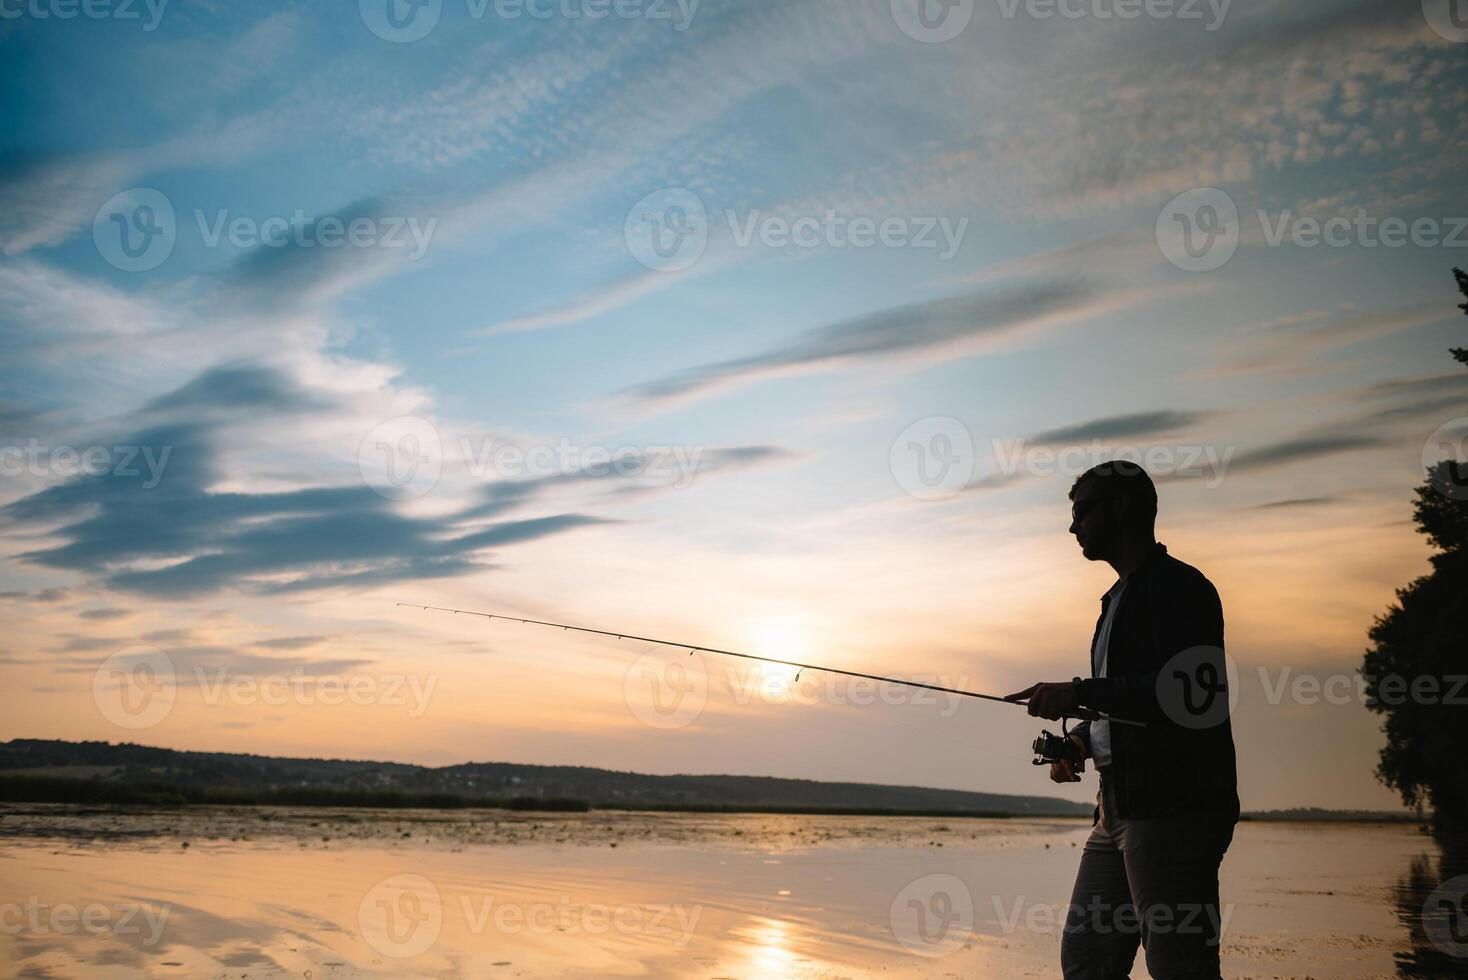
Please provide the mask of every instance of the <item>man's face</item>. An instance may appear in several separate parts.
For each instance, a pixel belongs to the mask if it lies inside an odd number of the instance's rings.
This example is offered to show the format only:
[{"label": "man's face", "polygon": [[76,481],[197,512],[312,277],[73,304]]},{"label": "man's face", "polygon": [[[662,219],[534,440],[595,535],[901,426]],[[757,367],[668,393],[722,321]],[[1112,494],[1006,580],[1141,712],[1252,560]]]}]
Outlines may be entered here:
[{"label": "man's face", "polygon": [[1069,531],[1075,536],[1085,558],[1092,561],[1105,560],[1110,552],[1115,533],[1115,517],[1108,502],[1100,497],[1094,481],[1088,481],[1077,488],[1072,503],[1072,520]]}]

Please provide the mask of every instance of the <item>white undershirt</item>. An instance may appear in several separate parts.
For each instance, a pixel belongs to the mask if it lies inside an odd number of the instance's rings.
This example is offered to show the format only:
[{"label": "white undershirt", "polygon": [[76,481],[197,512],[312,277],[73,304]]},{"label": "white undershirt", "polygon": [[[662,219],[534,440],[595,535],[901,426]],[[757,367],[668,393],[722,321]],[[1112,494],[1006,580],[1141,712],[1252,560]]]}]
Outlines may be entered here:
[{"label": "white undershirt", "polygon": [[[1126,579],[1119,579],[1108,593],[1109,598],[1093,652],[1093,676],[1099,678],[1107,677],[1108,651],[1113,620],[1126,584]],[[1111,734],[1109,721],[1102,719],[1090,723],[1091,752],[1094,764],[1098,768],[1111,764]]]}]

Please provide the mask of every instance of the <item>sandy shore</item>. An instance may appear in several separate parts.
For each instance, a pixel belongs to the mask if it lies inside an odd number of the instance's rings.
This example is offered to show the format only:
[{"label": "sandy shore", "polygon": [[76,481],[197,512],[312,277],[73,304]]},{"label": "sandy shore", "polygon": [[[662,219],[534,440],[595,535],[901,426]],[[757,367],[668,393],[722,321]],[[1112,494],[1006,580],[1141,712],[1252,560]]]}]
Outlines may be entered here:
[{"label": "sandy shore", "polygon": [[[1082,821],[603,813],[576,814],[221,808],[152,811],[17,805],[0,808],[0,973],[38,977],[571,977],[1054,977],[1060,918],[1088,826]],[[1230,977],[1376,977],[1453,975],[1413,917],[1446,865],[1436,844],[1406,825],[1245,824],[1225,865],[1225,974]]]}]

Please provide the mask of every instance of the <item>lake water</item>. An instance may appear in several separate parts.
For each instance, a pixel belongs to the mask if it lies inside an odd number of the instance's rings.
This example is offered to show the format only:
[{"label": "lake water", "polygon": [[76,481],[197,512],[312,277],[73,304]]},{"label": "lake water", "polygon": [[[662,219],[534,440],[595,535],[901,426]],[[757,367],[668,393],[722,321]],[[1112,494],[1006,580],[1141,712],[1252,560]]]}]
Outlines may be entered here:
[{"label": "lake water", "polygon": [[[0,974],[34,978],[99,977],[673,977],[735,978],[940,977],[1055,977],[1060,917],[1088,828],[1083,821],[604,813],[555,815],[473,811],[365,811],[265,808],[190,808],[183,811],[0,805]],[[1420,977],[1465,975],[1468,942],[1453,945],[1461,925],[1431,892],[1463,868],[1412,825],[1241,824],[1224,865],[1226,977]],[[1441,915],[1423,922],[1419,913],[1430,897]]]}]

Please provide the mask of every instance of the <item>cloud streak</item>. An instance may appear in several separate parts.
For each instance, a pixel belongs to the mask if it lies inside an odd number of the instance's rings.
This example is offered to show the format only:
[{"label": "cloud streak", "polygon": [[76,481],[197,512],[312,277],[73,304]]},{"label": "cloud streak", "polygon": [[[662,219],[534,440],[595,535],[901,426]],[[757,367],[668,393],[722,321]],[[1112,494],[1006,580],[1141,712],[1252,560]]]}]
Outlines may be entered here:
[{"label": "cloud streak", "polygon": [[1191,427],[1211,417],[1215,413],[1192,411],[1165,410],[1113,416],[1075,425],[1044,431],[1031,436],[1027,441],[1042,445],[1058,445],[1103,440],[1150,437],[1174,432]]},{"label": "cloud streak", "polygon": [[1096,298],[1096,290],[1079,280],[1062,280],[919,303],[849,319],[806,333],[790,343],[749,357],[712,363],[672,374],[625,392],[633,401],[655,406],[705,395],[787,373],[828,369],[897,356],[938,355],[1086,311]]}]

